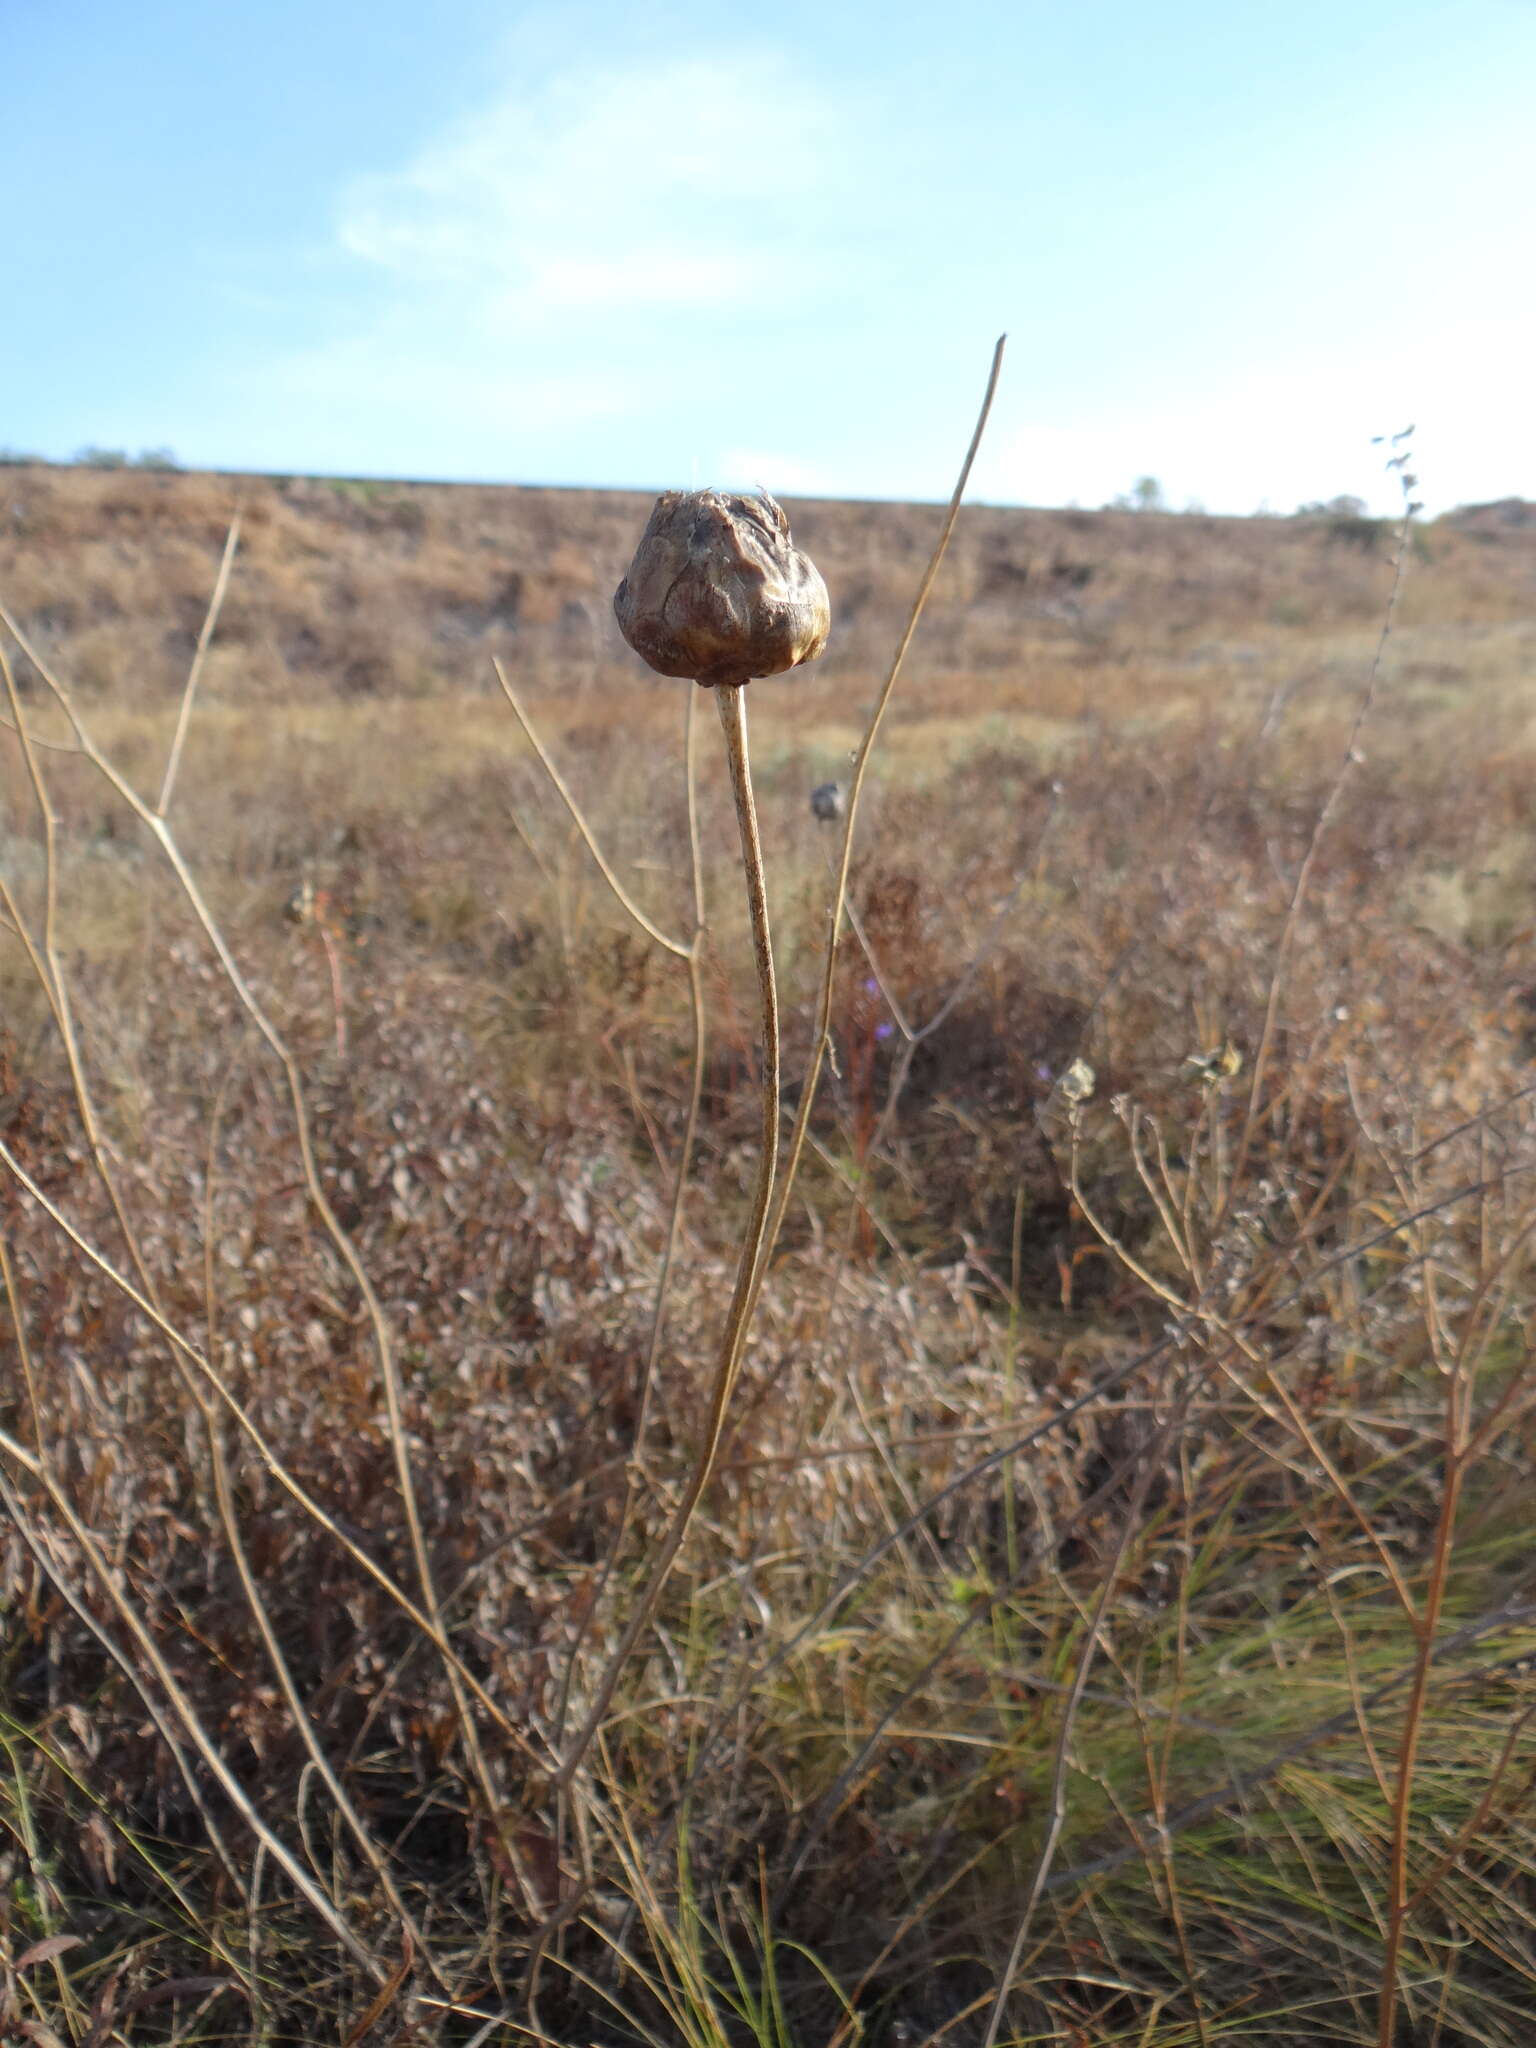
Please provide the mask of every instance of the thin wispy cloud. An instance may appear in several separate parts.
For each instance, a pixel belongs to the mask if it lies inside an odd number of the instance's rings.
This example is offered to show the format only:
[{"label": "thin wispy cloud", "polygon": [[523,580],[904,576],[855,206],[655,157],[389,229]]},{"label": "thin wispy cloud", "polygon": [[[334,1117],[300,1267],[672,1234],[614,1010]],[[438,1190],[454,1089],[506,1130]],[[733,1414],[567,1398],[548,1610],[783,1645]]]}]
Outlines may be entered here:
[{"label": "thin wispy cloud", "polygon": [[823,175],[836,133],[830,107],[773,52],[745,50],[703,58],[670,59],[616,71],[580,67],[530,89],[515,85],[429,143],[398,169],[357,179],[341,196],[336,229],[339,247],[407,289],[444,288],[506,332],[581,313],[728,308],[773,288],[799,297],[813,287],[798,208]]},{"label": "thin wispy cloud", "polygon": [[809,251],[802,210],[837,162],[840,132],[830,101],[772,49],[747,48],[615,67],[585,63],[506,84],[391,167],[351,178],[336,197],[332,246],[320,261],[363,276],[367,315],[276,366],[279,383],[303,401],[399,410],[411,434],[473,473],[540,464],[529,437],[683,398],[698,384],[699,355],[711,329],[754,318],[770,301],[776,318],[810,302],[826,277],[829,250]]}]

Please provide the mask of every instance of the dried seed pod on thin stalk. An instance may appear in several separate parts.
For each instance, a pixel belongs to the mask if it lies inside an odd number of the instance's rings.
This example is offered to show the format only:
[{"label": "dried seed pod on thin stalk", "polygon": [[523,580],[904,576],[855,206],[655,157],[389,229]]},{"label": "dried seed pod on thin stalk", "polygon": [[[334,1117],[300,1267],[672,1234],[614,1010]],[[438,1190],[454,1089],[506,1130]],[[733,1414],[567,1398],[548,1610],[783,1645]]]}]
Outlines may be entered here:
[{"label": "dried seed pod on thin stalk", "polygon": [[826,645],[830,620],[828,593],[816,566],[793,545],[786,515],[767,493],[755,497],[705,490],[663,493],[656,502],[628,574],[615,593],[614,610],[624,638],[652,668],[665,675],[694,678],[701,686],[736,685],[785,671],[815,658]]},{"label": "dried seed pod on thin stalk", "polygon": [[765,875],[751,776],[743,685],[812,660],[825,646],[830,619],[826,588],[812,562],[792,546],[787,518],[773,499],[703,491],[659,496],[627,577],[615,593],[615,614],[625,638],[653,669],[715,689],[737,814],[762,1014],[761,1148],[751,1211],[738,1251],[736,1273],[692,1473],[650,1560],[649,1571],[579,1729],[554,1777],[561,1786],[570,1784],[610,1705],[620,1672],[649,1621],[717,1461],[732,1392],[743,1355],[777,1174],[780,1109],[780,1034]]}]

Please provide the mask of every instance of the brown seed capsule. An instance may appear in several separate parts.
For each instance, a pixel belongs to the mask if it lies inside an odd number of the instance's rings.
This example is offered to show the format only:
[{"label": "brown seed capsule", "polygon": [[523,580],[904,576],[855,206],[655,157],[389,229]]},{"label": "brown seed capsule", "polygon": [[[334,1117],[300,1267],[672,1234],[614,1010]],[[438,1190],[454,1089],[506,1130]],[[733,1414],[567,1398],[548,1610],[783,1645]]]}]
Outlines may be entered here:
[{"label": "brown seed capsule", "polygon": [[830,620],[828,596],[821,575],[806,556],[793,547],[787,518],[777,502],[765,493],[755,497],[707,491],[665,493],[658,498],[627,576],[615,592],[614,611],[625,638],[652,668],[665,675],[692,677],[702,686],[733,685],[779,673],[815,658],[825,646]]}]

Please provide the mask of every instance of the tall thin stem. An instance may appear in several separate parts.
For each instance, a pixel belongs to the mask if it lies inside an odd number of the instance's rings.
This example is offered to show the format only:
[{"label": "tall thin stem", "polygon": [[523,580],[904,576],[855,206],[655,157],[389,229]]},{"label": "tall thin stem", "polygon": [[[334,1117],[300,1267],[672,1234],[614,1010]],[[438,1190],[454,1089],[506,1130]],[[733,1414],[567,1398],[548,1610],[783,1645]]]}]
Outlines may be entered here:
[{"label": "tall thin stem", "polygon": [[526,713],[500,660],[493,660],[493,668],[500,687],[521,728],[553,787],[561,799],[578,833],[615,897],[635,924],[655,943],[674,956],[687,958],[688,943],[669,937],[642,911],[619,880],[611,864],[605,856],[573,795]]},{"label": "tall thin stem", "polygon": [[744,1350],[777,1172],[780,1106],[780,1041],[778,1008],[762,852],[752,785],[743,686],[722,685],[717,688],[717,703],[724,732],[737,813],[762,1014],[762,1144],[752,1210],[739,1252],[735,1282],[722,1336],[709,1408],[692,1473],[660,1545],[649,1576],[598,1686],[592,1705],[554,1781],[559,1788],[569,1784],[603,1721],[622,1672],[652,1614],[716,1465],[730,1399]]},{"label": "tall thin stem", "polygon": [[633,1457],[643,1464],[655,1372],[661,1347],[698,1125],[702,1100],[707,1033],[703,970],[703,943],[706,915],[703,863],[698,816],[697,786],[698,690],[689,685],[685,731],[685,794],[694,920],[694,929],[687,956],[692,1034],[689,1099],[678,1157],[667,1233],[641,1384]]},{"label": "tall thin stem", "polygon": [[762,1152],[753,1209],[728,1324],[728,1340],[732,1347],[732,1379],[744,1347],[754,1287],[764,1248],[768,1216],[777,1174],[781,1084],[779,1019],[763,859],[751,777],[745,702],[741,687],[721,686],[717,691],[717,706],[725,736],[738,820],[762,1016]]},{"label": "tall thin stem", "polygon": [[807,1134],[830,1034],[839,936],[848,902],[848,888],[859,803],[869,764],[896,682],[949,546],[974,462],[980,447],[1000,377],[1006,336],[1000,336],[995,346],[986,387],[971,440],[937,540],[859,748],[847,796],[842,843],[835,873],[817,1016],[810,1057],[787,1154],[786,1167],[757,1276],[758,1282],[782,1227]]},{"label": "tall thin stem", "polygon": [[194,701],[204,662],[218,621],[238,545],[241,521],[237,513],[230,525],[214,587],[197,642],[181,700],[176,727],[156,807],[156,814],[163,819],[168,811],[189,727]]},{"label": "tall thin stem", "polygon": [[697,796],[698,689],[689,683],[684,742],[686,816],[690,853],[694,932],[685,959],[689,985],[692,1040],[688,1107],[676,1164],[666,1237],[654,1298],[649,1339],[638,1388],[638,1412],[626,1472],[624,1500],[599,1584],[569,1647],[554,1725],[556,1741],[563,1736],[571,1692],[586,1635],[622,1557],[644,1466],[656,1368],[660,1355],[702,1101],[707,1029],[703,972],[703,946],[706,906]]}]

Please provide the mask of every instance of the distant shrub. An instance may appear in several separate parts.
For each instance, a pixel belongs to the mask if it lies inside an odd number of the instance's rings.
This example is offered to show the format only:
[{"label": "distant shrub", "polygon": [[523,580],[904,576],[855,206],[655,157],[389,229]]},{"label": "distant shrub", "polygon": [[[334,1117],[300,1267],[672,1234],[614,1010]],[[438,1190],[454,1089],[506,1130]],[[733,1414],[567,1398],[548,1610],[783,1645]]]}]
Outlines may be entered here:
[{"label": "distant shrub", "polygon": [[181,466],[173,451],[164,447],[145,449],[132,457],[126,451],[88,444],[77,451],[72,460],[79,466],[108,469],[134,468],[143,470],[169,472],[179,471]]},{"label": "distant shrub", "polygon": [[1340,494],[1326,501],[1314,501],[1297,506],[1296,518],[1319,523],[1329,544],[1356,548],[1363,553],[1375,553],[1388,541],[1395,527],[1394,522],[1369,516],[1364,500],[1352,494]]},{"label": "distant shrub", "polygon": [[1357,548],[1364,553],[1375,553],[1389,537],[1392,531],[1392,522],[1348,513],[1331,514],[1326,522],[1326,537],[1329,543]]},{"label": "distant shrub", "polygon": [[1327,516],[1362,519],[1367,513],[1366,501],[1352,494],[1340,494],[1326,501],[1312,501],[1298,506],[1296,516],[1300,518],[1319,518]]},{"label": "distant shrub", "polygon": [[337,497],[367,505],[374,504],[387,495],[391,487],[387,481],[376,479],[342,478],[326,478],[321,480]]},{"label": "distant shrub", "polygon": [[1136,479],[1128,493],[1118,495],[1112,502],[1112,509],[1151,512],[1169,510],[1160,481],[1155,476],[1145,475]]}]

